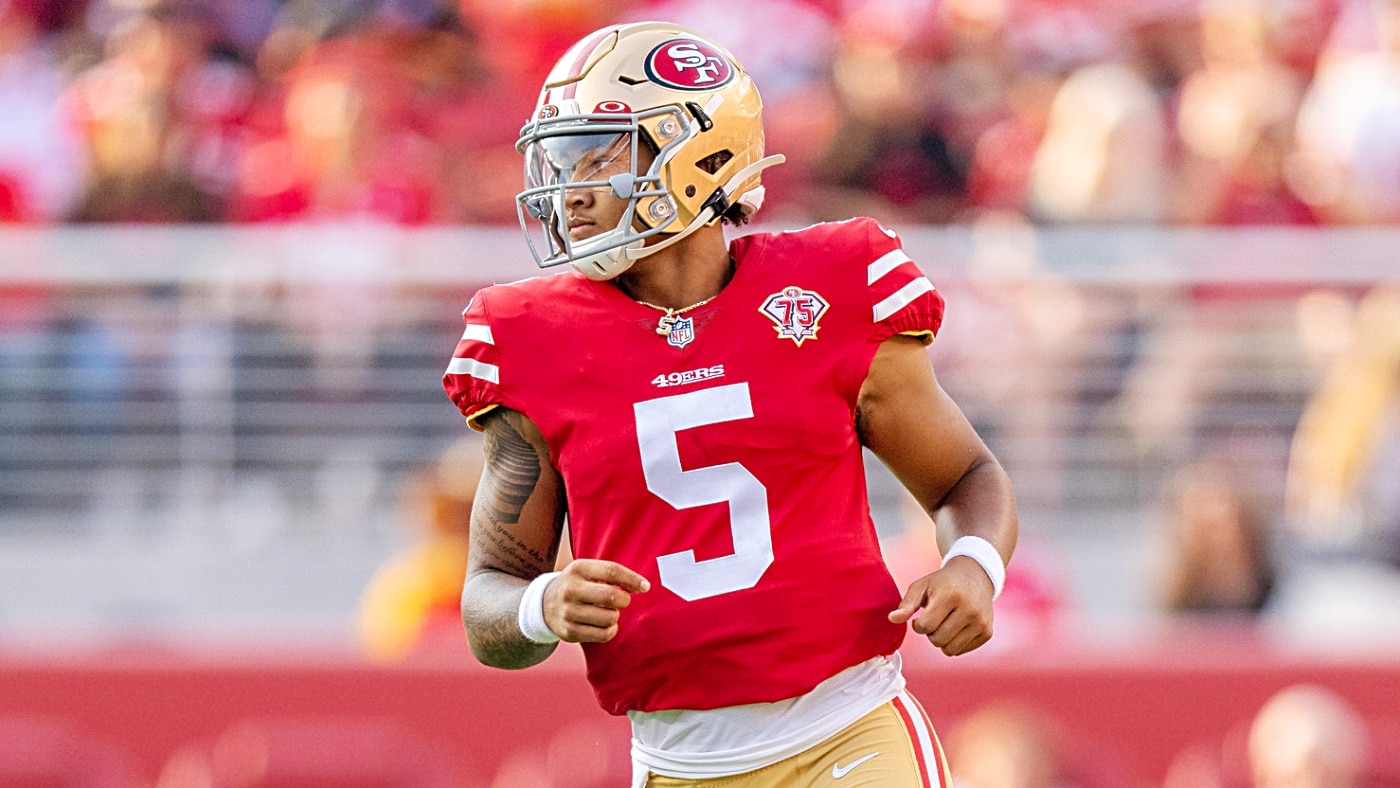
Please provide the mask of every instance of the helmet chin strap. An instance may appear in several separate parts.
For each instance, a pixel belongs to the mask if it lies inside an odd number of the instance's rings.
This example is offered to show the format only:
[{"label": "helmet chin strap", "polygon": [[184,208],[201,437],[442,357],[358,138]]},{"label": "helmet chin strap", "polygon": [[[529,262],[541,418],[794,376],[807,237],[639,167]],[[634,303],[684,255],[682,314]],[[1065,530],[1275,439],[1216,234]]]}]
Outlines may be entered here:
[{"label": "helmet chin strap", "polygon": [[[683,229],[669,238],[652,245],[624,249],[628,260],[635,261],[651,255],[681,240],[701,227],[718,217],[718,213],[707,215],[703,212],[697,216]],[[732,190],[749,178],[767,168],[784,162],[786,157],[781,154],[775,154],[759,160],[739,171],[724,185],[723,190],[727,196]]]},{"label": "helmet chin strap", "polygon": [[[643,246],[640,239],[634,243],[598,252],[573,261],[573,268],[588,278],[597,281],[604,281],[614,278],[630,268],[634,262],[678,242],[703,226],[717,218],[719,214],[702,212],[679,232],[654,245]],[[749,178],[767,168],[785,161],[785,157],[779,153],[764,158],[740,170],[724,185],[723,190],[726,195]]]}]

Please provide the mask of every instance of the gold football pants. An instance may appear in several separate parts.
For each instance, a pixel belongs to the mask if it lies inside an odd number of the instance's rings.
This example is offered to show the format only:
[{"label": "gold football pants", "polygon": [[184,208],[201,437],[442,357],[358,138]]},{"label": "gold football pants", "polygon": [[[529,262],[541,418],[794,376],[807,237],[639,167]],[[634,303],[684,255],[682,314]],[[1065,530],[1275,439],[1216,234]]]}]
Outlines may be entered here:
[{"label": "gold football pants", "polygon": [[940,743],[921,706],[908,693],[901,693],[897,698],[879,707],[816,746],[782,761],[744,774],[710,779],[684,779],[651,774],[645,784],[649,788],[951,788],[951,780]]}]

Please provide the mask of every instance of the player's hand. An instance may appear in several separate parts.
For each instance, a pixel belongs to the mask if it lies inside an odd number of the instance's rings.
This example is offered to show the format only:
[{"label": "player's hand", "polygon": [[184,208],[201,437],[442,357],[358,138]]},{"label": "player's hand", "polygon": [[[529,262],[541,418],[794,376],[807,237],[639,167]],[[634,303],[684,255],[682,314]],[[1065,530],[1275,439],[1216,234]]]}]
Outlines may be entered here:
[{"label": "player's hand", "polygon": [[650,582],[638,573],[615,562],[590,559],[575,559],[564,568],[561,575],[548,585],[543,599],[545,622],[560,639],[566,642],[607,642],[617,634],[620,611],[629,606],[632,594],[649,591]]},{"label": "player's hand", "polygon": [[913,631],[927,636],[930,642],[951,657],[971,651],[987,642],[992,637],[993,601],[993,588],[990,578],[977,562],[965,556],[954,556],[942,568],[912,583],[897,608],[888,615],[892,623],[902,623],[912,620]]}]

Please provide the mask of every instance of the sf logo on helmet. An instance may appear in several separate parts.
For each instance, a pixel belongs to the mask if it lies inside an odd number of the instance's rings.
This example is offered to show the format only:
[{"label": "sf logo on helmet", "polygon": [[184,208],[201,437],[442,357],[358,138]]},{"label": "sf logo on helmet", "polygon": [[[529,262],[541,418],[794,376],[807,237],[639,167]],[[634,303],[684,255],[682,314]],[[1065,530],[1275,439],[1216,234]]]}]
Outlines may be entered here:
[{"label": "sf logo on helmet", "polygon": [[673,39],[662,44],[652,50],[646,58],[645,69],[648,76],[652,81],[669,88],[688,91],[709,90],[728,84],[734,78],[734,70],[729,61],[710,45],[694,39]]}]

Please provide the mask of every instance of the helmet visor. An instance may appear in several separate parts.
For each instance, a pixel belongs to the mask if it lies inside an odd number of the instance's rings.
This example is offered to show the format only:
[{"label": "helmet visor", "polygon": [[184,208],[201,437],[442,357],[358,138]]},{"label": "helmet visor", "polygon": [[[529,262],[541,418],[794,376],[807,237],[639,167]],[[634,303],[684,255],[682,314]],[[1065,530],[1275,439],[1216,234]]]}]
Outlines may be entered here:
[{"label": "helmet visor", "polygon": [[608,177],[620,173],[634,173],[634,160],[630,132],[616,133],[592,133],[551,136],[534,141],[526,147],[526,189],[566,184],[606,186]]}]

